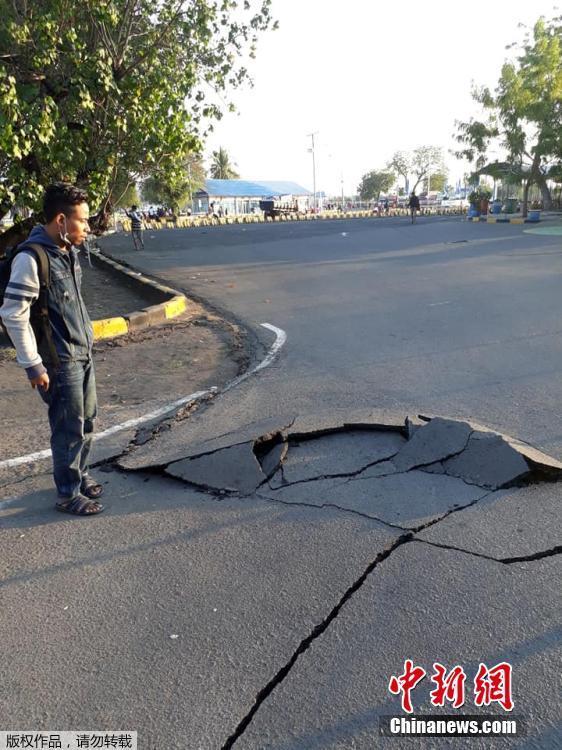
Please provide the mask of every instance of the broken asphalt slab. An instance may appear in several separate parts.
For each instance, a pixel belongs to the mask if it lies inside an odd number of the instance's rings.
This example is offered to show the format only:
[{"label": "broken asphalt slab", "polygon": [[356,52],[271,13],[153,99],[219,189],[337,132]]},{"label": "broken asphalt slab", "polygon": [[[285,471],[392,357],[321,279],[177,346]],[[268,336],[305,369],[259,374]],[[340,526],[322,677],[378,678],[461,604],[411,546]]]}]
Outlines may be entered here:
[{"label": "broken asphalt slab", "polygon": [[394,460],[397,468],[402,471],[421,466],[430,466],[431,471],[443,472],[490,489],[495,489],[515,482],[529,473],[529,465],[524,455],[515,447],[516,441],[509,442],[509,438],[491,431],[477,430],[468,422],[457,422],[436,416],[423,428],[416,431]]},{"label": "broken asphalt slab", "polygon": [[[146,441],[121,457],[117,463],[120,468],[128,470],[141,470],[149,468],[165,466],[179,460],[208,454],[250,441],[257,442],[265,436],[271,436],[289,427],[296,415],[285,416],[261,420],[219,435],[209,438],[205,419],[196,414],[187,420],[175,423],[172,429],[156,434],[153,440]],[[205,416],[208,416],[214,405],[210,404],[205,411]]]},{"label": "broken asphalt slab", "polygon": [[261,467],[263,474],[266,479],[270,478],[278,469],[281,465],[287,454],[288,450],[288,444],[285,442],[280,442],[275,445],[265,453],[261,461]]},{"label": "broken asphalt slab", "polygon": [[[153,440],[144,440],[120,458],[117,464],[124,469],[158,469],[197,486],[219,492],[252,493],[276,470],[272,449],[281,442],[287,447],[277,457],[280,471],[271,479],[271,490],[282,490],[300,483],[316,482],[327,477],[343,477],[365,481],[378,479],[378,483],[368,488],[358,483],[355,489],[377,494],[379,486],[391,496],[405,491],[412,513],[403,508],[394,515],[391,523],[401,523],[399,518],[428,520],[443,512],[439,504],[448,503],[446,510],[472,502],[476,496],[467,496],[465,485],[487,490],[496,490],[539,477],[554,478],[562,473],[553,459],[543,464],[522,455],[506,437],[492,432],[476,431],[469,423],[438,417],[423,425],[415,425],[409,417],[393,418],[387,428],[370,410],[362,421],[360,413],[348,420],[341,413],[337,419],[322,416],[315,425],[312,416],[270,418],[199,442],[187,440],[191,425],[190,419],[171,425],[169,430],[156,432]],[[419,483],[422,496],[417,502],[413,497],[416,492],[414,480]],[[269,453],[267,471],[259,464],[265,453]],[[453,498],[454,488],[458,488],[460,500],[456,506]],[[325,485],[328,492],[341,484]],[[364,512],[363,501],[360,497],[360,512]],[[395,474],[395,478],[385,479],[388,474]],[[421,510],[427,501],[427,513]],[[353,495],[346,487],[346,496]]]},{"label": "broken asphalt slab", "polygon": [[340,432],[326,435],[319,439],[313,436],[307,440],[300,438],[291,440],[288,455],[283,463],[283,473],[285,481],[289,483],[306,481],[315,477],[355,473],[374,463],[395,456],[406,441],[399,433],[349,428]]},{"label": "broken asphalt slab", "polygon": [[[216,435],[209,438],[210,424],[223,425],[224,421],[222,412],[216,412],[216,404],[210,404],[203,415],[195,413],[189,420],[175,424],[172,432],[158,435],[158,439],[137,448],[120,459],[119,466],[125,469],[134,470],[166,465],[174,461],[207,453],[250,440],[255,440],[279,432],[286,440],[289,434],[298,437],[328,433],[344,428],[357,429],[361,427],[401,432],[405,430],[404,415],[386,410],[368,409],[339,409],[300,415],[293,413],[272,416],[241,426],[235,426],[227,432],[216,430]],[[426,423],[416,419],[420,425]]]},{"label": "broken asphalt slab", "polygon": [[[553,469],[553,475],[556,476],[558,471],[562,469],[562,462],[548,455],[531,445],[525,442],[496,430],[490,428],[472,420],[465,420],[465,423],[469,425],[474,432],[489,435],[495,435],[500,437],[526,459],[531,466],[539,467],[544,471],[549,469]],[[423,423],[430,423],[436,419],[448,419],[445,417],[419,415],[418,419]]]},{"label": "broken asphalt slab", "polygon": [[500,560],[544,554],[557,548],[562,552],[562,496],[559,486],[555,483],[545,482],[521,488],[515,488],[489,494],[476,505],[465,509],[462,513],[452,514],[439,523],[419,533],[419,538],[446,546],[462,549],[477,554],[484,555]]},{"label": "broken asphalt slab", "polygon": [[473,432],[470,436],[464,450],[457,455],[447,459],[442,464],[445,473],[462,478],[483,487],[494,489],[512,484],[529,473],[529,466],[525,458],[504,440],[501,436],[482,432]]},{"label": "broken asphalt slab", "polygon": [[267,479],[253,451],[254,442],[247,442],[219,450],[215,452],[194,458],[188,458],[168,465],[165,470],[167,474],[203,488],[228,492],[237,492],[241,494],[249,494]]},{"label": "broken asphalt slab", "polygon": [[[260,490],[261,494],[283,503],[335,507],[364,515],[406,529],[415,529],[439,518],[450,511],[473,503],[485,496],[486,491],[479,487],[468,485],[461,480],[443,475],[435,475],[413,470],[406,473],[395,473],[362,479],[361,475],[348,481],[329,479],[291,485],[274,490]],[[391,468],[391,461],[386,464]]]},{"label": "broken asphalt slab", "polygon": [[559,583],[562,572],[562,556],[524,564],[506,565],[410,541],[397,547],[373,569],[363,584],[340,610],[329,627],[312,639],[291,663],[290,669],[273,678],[244,716],[226,749],[233,746],[238,750],[370,750],[397,746],[423,749],[452,747],[451,738],[406,738],[390,740],[378,735],[380,715],[403,715],[399,698],[388,691],[390,676],[402,674],[405,658],[424,668],[428,674],[412,693],[414,714],[456,713],[448,703],[441,709],[431,705],[428,692],[436,686],[429,680],[436,660],[449,669],[461,664],[466,674],[466,701],[460,714],[500,714],[499,718],[513,718],[496,704],[478,709],[474,704],[473,680],[481,661],[490,668],[505,660],[513,666],[513,715],[524,719],[526,737],[475,736],[466,741],[473,750],[516,747],[528,750],[553,750],[560,747],[561,693],[552,687],[559,682],[562,594]]},{"label": "broken asphalt slab", "polygon": [[415,467],[431,464],[442,460],[447,457],[461,453],[466,448],[472,429],[466,422],[458,422],[437,417],[430,422],[422,429],[417,430],[395,458],[394,462],[399,471],[407,471]]}]

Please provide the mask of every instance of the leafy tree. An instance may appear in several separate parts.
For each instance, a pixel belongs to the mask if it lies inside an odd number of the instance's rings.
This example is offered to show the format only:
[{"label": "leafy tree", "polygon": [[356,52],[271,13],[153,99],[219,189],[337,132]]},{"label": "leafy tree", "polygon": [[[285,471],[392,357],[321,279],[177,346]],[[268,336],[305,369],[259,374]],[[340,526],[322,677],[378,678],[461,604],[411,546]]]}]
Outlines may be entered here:
[{"label": "leafy tree", "polygon": [[389,172],[373,170],[363,175],[361,183],[358,187],[358,192],[361,200],[371,200],[378,199],[380,193],[386,193],[392,186],[395,182],[396,178],[395,174]]},{"label": "leafy tree", "polygon": [[184,204],[189,198],[189,187],[186,181],[177,181],[171,184],[156,176],[149,176],[142,185],[142,198],[147,203],[166,206],[176,210],[180,204]]},{"label": "leafy tree", "polygon": [[139,205],[141,201],[136,184],[130,184],[120,195],[116,195],[112,201],[112,205],[119,208],[129,207],[133,205]]},{"label": "leafy tree", "polygon": [[139,194],[135,180],[126,173],[119,170],[112,185],[111,192],[109,196],[109,202],[112,206],[121,207],[139,203]]},{"label": "leafy tree", "polygon": [[551,201],[547,180],[548,166],[562,158],[562,16],[548,21],[539,18],[531,32],[527,34],[515,60],[504,63],[496,89],[492,92],[486,87],[473,90],[473,98],[483,107],[484,119],[472,119],[467,122],[457,122],[457,140],[463,147],[456,154],[476,163],[477,168],[483,167],[490,144],[498,142],[505,150],[513,172],[521,174],[524,180],[523,210],[526,214],[529,188],[534,183],[540,187],[544,206],[549,208]]},{"label": "leafy tree", "polygon": [[[434,173],[430,173],[429,178],[429,191],[444,192],[447,182],[447,171],[439,171]],[[425,183],[426,187],[428,181],[426,177]]]},{"label": "leafy tree", "polygon": [[388,169],[396,173],[404,178],[405,183],[404,187],[406,191],[408,191],[409,185],[409,176],[411,169],[411,155],[403,151],[396,151],[387,165]]},{"label": "leafy tree", "polygon": [[388,168],[394,171],[404,178],[405,184],[405,190],[409,191],[409,181],[410,175],[414,175],[416,179],[412,189],[415,190],[422,181],[427,178],[427,174],[437,174],[445,172],[442,149],[434,146],[420,146],[411,152],[397,151],[388,164]]},{"label": "leafy tree", "polygon": [[562,183],[562,160],[556,164],[552,166],[548,172],[548,178],[553,181],[558,183]]},{"label": "leafy tree", "polygon": [[203,164],[199,155],[190,155],[183,161],[183,168],[174,179],[170,179],[165,173],[157,173],[147,178],[142,187],[142,195],[144,200],[149,203],[169,206],[176,211],[192,200],[193,193],[204,186],[205,176]]},{"label": "leafy tree", "polygon": [[[173,182],[179,176],[185,155],[201,148],[201,138],[210,122],[222,114],[216,94],[232,90],[249,78],[243,59],[253,53],[258,34],[273,25],[270,13],[270,0],[141,0],[40,0],[0,0],[0,216],[17,203],[37,209],[45,186],[54,179],[68,179],[87,189],[93,209],[100,208],[100,218],[106,218],[115,186],[122,179],[135,182],[157,172]],[[3,235],[0,246],[10,241]]]},{"label": "leafy tree", "polygon": [[210,170],[211,177],[214,179],[237,179],[239,175],[234,168],[234,165],[230,162],[230,158],[227,152],[224,148],[220,147],[217,151],[213,151],[212,156],[212,160]]},{"label": "leafy tree", "polygon": [[412,171],[417,178],[412,189],[416,190],[417,186],[425,179],[426,180],[428,175],[438,174],[445,171],[443,164],[443,153],[441,148],[433,146],[420,146],[414,150],[412,154],[411,165]]}]

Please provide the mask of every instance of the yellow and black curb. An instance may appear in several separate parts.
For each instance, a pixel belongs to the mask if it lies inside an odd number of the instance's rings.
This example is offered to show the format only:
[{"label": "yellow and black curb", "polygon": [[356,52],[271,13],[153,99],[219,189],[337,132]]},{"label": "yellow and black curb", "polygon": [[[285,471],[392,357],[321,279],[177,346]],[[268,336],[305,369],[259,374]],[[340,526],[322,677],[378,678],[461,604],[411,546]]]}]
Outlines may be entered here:
[{"label": "yellow and black curb", "polygon": [[[316,214],[291,213],[278,216],[274,219],[257,214],[237,215],[223,217],[209,216],[200,216],[178,217],[174,219],[163,217],[160,221],[148,220],[143,222],[145,231],[149,231],[161,229],[192,228],[238,224],[266,223],[284,221],[318,221],[339,219],[343,220],[354,219],[383,219],[388,217],[409,216],[409,210],[404,208],[389,209],[389,214],[379,214],[372,210],[338,211],[326,211]],[[421,208],[420,215],[436,215],[445,216],[466,214],[466,209],[447,209]],[[125,219],[118,222],[126,233],[131,231],[131,223],[129,219]]]},{"label": "yellow and black curb", "polygon": [[91,254],[94,262],[105,270],[114,272],[120,275],[121,279],[138,290],[140,284],[144,293],[148,292],[150,297],[156,300],[162,300],[154,304],[121,316],[114,317],[93,321],[94,340],[106,339],[149,328],[188,312],[191,307],[195,308],[184,294],[172,288],[159,283],[101,253],[100,249],[92,249]]},{"label": "yellow and black curb", "polygon": [[478,222],[482,222],[490,224],[507,224],[505,223],[513,224],[538,223],[536,219],[526,219],[522,217],[503,218],[499,218],[495,216],[483,216],[467,217],[467,221]]}]

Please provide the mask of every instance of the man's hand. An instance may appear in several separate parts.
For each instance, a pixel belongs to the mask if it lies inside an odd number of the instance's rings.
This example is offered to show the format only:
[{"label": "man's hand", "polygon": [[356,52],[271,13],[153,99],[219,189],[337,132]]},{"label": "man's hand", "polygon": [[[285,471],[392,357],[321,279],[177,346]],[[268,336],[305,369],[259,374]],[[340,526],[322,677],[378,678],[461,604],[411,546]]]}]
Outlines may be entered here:
[{"label": "man's hand", "polygon": [[30,380],[31,385],[33,389],[38,388],[44,391],[48,391],[50,382],[47,372],[44,373],[37,377]]}]

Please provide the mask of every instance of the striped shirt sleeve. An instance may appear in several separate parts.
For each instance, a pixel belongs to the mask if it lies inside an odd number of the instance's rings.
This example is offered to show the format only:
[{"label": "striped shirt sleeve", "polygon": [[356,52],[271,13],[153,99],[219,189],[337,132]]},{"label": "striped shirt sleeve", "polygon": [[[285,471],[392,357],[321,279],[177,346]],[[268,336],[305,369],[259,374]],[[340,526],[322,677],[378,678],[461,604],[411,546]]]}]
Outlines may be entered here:
[{"label": "striped shirt sleeve", "polygon": [[25,368],[30,379],[37,377],[46,371],[41,358],[38,353],[36,339],[30,321],[30,310],[32,303],[38,298],[40,289],[37,263],[34,257],[29,253],[22,251],[17,254],[13,260],[10,279],[5,290],[3,303],[0,309],[0,315],[15,348],[17,361],[20,366]]}]

